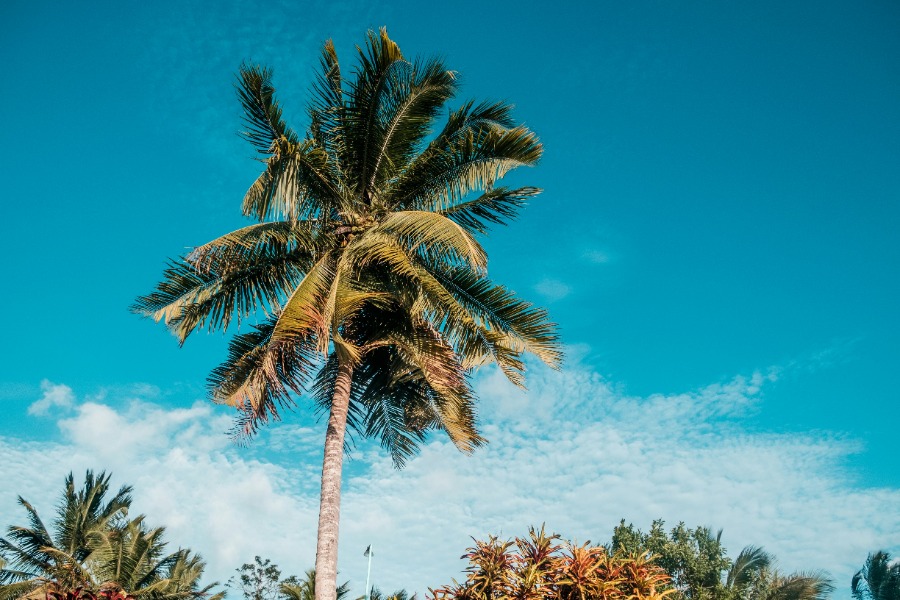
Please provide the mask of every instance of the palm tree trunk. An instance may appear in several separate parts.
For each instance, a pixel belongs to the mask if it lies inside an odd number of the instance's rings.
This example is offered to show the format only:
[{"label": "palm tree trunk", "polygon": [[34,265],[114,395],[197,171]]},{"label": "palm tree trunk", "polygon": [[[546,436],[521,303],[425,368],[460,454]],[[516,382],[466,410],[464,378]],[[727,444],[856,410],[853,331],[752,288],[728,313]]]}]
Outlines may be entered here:
[{"label": "palm tree trunk", "polygon": [[321,486],[320,511],[318,524],[317,545],[315,568],[315,600],[336,600],[339,519],[340,511],[340,498],[344,442],[350,397],[353,366],[340,364],[338,371],[325,440]]}]

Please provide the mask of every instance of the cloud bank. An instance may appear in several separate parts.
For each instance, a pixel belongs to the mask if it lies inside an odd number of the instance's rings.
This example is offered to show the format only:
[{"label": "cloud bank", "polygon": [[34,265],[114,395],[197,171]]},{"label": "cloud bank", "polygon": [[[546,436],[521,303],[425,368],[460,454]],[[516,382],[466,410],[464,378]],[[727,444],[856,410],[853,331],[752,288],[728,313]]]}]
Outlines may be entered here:
[{"label": "cloud bank", "polygon": [[[778,556],[783,570],[823,568],[831,572],[840,591],[870,551],[898,543],[900,489],[861,489],[843,466],[848,456],[863,449],[859,441],[826,432],[792,434],[752,430],[749,419],[767,386],[776,385],[777,373],[756,373],[681,394],[632,397],[587,368],[576,364],[559,374],[539,367],[530,372],[530,393],[512,388],[497,372],[487,371],[477,379],[484,433],[491,443],[473,456],[463,456],[438,435],[400,472],[374,444],[362,444],[345,470],[341,540],[341,576],[361,592],[365,578],[365,547],[374,544],[373,582],[383,589],[427,590],[459,577],[463,564],[458,558],[475,535],[518,535],[540,522],[568,537],[605,543],[621,517],[646,529],[654,518],[725,529],[723,538],[732,557],[746,544],[761,545]],[[79,400],[64,385],[47,383],[37,405],[58,411],[59,440],[41,442],[0,437],[0,476],[6,484],[0,497],[0,523],[4,526],[23,521],[14,496],[20,494],[50,516],[65,474],[92,468],[113,471],[116,484],[131,483],[135,488],[134,511],[148,514],[150,523],[167,525],[171,543],[191,547],[208,559],[210,578],[224,582],[239,565],[257,555],[271,558],[289,575],[313,566],[322,427],[293,423],[272,426],[251,449],[234,448],[225,435],[231,416],[204,402],[177,409],[154,401],[149,389]]]}]

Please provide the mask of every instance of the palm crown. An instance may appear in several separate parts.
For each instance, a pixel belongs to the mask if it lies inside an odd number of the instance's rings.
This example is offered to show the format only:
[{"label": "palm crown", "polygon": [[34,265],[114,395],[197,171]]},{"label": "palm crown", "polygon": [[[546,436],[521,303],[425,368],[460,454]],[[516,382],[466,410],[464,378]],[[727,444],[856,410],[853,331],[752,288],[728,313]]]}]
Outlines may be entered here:
[{"label": "palm crown", "polygon": [[438,115],[457,90],[456,75],[437,60],[406,61],[384,30],[370,34],[357,71],[349,83],[342,77],[332,43],[326,43],[309,113],[310,127],[302,138],[284,122],[266,67],[241,67],[238,92],[245,113],[246,137],[262,156],[265,169],[244,197],[243,213],[262,222],[230,233],[196,249],[170,265],[155,292],[139,299],[134,308],[166,323],[182,343],[196,328],[227,328],[231,321],[264,311],[267,318],[232,339],[227,360],[210,375],[212,398],[241,409],[238,433],[252,434],[309,386],[320,355],[329,355],[310,388],[325,409],[331,405],[340,366],[353,370],[349,425],[366,436],[378,436],[399,465],[412,454],[428,429],[443,428],[460,449],[470,450],[480,443],[467,376],[472,367],[494,361],[514,383],[522,385],[522,352],[527,350],[554,367],[561,360],[556,334],[544,311],[516,298],[510,291],[485,279],[486,254],[474,236],[509,220],[537,189],[492,187],[509,169],[537,162],[542,148],[534,133],[512,121],[510,104],[467,102],[450,114],[442,128],[433,130]]}]

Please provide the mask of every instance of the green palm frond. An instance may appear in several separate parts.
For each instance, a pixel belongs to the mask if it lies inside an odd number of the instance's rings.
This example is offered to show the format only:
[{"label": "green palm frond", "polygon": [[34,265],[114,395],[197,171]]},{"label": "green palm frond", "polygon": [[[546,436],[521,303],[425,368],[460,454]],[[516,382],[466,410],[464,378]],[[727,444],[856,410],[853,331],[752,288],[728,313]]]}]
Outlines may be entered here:
[{"label": "green palm frond", "polygon": [[800,572],[784,577],[776,577],[767,591],[765,600],[824,600],[830,595],[834,588],[829,579],[824,573],[816,572],[804,573]]},{"label": "green palm frond", "polygon": [[[295,578],[293,582],[282,584],[279,591],[284,596],[286,600],[315,600],[315,569],[310,569],[305,572],[304,578],[298,581]],[[336,600],[348,600],[348,596],[350,592],[349,580],[336,587]]]},{"label": "green palm frond", "polygon": [[346,172],[350,185],[366,205],[370,202],[368,184],[376,170],[375,166],[378,160],[378,149],[384,137],[383,127],[379,127],[379,114],[386,99],[392,93],[390,89],[410,73],[412,67],[403,57],[397,44],[388,37],[385,28],[378,33],[368,32],[365,49],[358,48],[360,66],[357,70],[355,79],[351,82],[344,114],[343,128],[346,133],[348,166],[353,165]]},{"label": "green palm frond", "polygon": [[307,228],[293,223],[263,223],[244,228],[199,247],[180,260],[171,262],[155,292],[136,300],[132,311],[165,323],[182,343],[198,328],[227,329],[232,319],[237,318],[238,322],[260,310],[268,312],[277,309],[311,265],[311,235]]},{"label": "green palm frond", "polygon": [[373,128],[378,135],[374,164],[365,189],[374,196],[378,190],[401,173],[417,155],[424,140],[431,131],[432,123],[445,103],[454,96],[457,88],[455,75],[437,59],[415,61],[408,67],[409,73],[400,73],[401,69],[392,70],[390,75],[403,75],[390,77],[381,101]]},{"label": "green palm frond", "polygon": [[[411,255],[415,253],[425,256],[429,263],[441,262],[466,265],[476,273],[483,274],[487,264],[487,256],[483,248],[468,231],[456,222],[438,213],[423,211],[399,211],[392,213],[376,226],[371,229],[369,234],[389,234],[398,239]],[[367,244],[363,241],[357,244],[364,248]],[[360,256],[360,260],[364,265],[366,261],[364,256]]]},{"label": "green palm frond", "polygon": [[5,582],[19,578],[23,575],[34,577],[53,568],[53,562],[45,550],[56,544],[33,506],[20,496],[18,501],[28,514],[29,527],[11,526],[7,531],[7,538],[0,538],[0,550],[7,561],[15,569],[3,569],[0,582]]},{"label": "green palm frond", "polygon": [[560,349],[556,325],[549,320],[547,311],[528,302],[516,298],[515,294],[505,288],[464,269],[455,269],[447,273],[436,272],[435,277],[454,297],[459,304],[470,314],[491,330],[510,336],[526,351],[532,353],[548,365],[558,369],[563,357]]},{"label": "green palm frond", "polygon": [[311,138],[331,156],[337,157],[338,165],[344,160],[345,154],[344,138],[342,128],[344,117],[344,94],[341,73],[338,58],[333,42],[329,40],[324,44],[320,58],[320,68],[312,86],[312,99],[309,109]]},{"label": "green palm frond", "polygon": [[332,254],[326,254],[318,260],[294,289],[277,318],[272,334],[277,341],[288,341],[293,338],[306,339],[315,335],[319,340],[321,353],[326,353],[330,322],[329,314],[333,312],[333,296],[332,291],[335,286],[337,275],[336,257]]},{"label": "green palm frond", "polygon": [[450,113],[444,126],[438,134],[421,153],[421,161],[425,162],[433,155],[443,153],[453,142],[471,135],[475,136],[488,131],[504,131],[515,127],[516,123],[512,117],[513,106],[504,102],[482,102],[476,105],[473,101],[467,101],[460,108]]},{"label": "green palm frond", "polygon": [[449,142],[447,148],[427,155],[423,154],[409,167],[391,190],[388,199],[388,204],[404,210],[431,207],[437,205],[449,206],[473,191],[488,190],[511,169],[536,164],[542,153],[542,147],[536,135],[523,126],[506,130],[488,130],[480,132],[471,132]]},{"label": "green palm frond", "polygon": [[271,318],[247,333],[234,336],[230,342],[227,359],[210,373],[208,384],[212,399],[216,402],[236,407],[240,412],[233,434],[237,440],[254,434],[260,425],[266,423],[271,419],[279,420],[279,408],[286,408],[295,405],[291,393],[300,393],[304,388],[316,361],[316,341],[314,336],[301,339],[295,336],[289,343],[281,343],[271,338],[276,325],[276,318]]},{"label": "green palm frond", "polygon": [[2,585],[0,585],[0,600],[19,600],[28,596],[33,593],[37,592],[41,587],[45,585],[44,581],[33,579]]},{"label": "green palm frond", "polygon": [[734,561],[726,576],[726,587],[733,589],[739,589],[743,588],[752,582],[754,578],[760,571],[769,567],[773,562],[772,558],[763,548],[755,546],[744,547]]},{"label": "green palm frond", "polygon": [[251,186],[244,197],[242,208],[244,214],[261,220],[270,219],[300,220],[317,218],[328,219],[332,211],[345,209],[349,207],[348,191],[337,174],[337,166],[327,152],[312,139],[299,142],[284,138],[273,141],[271,156],[266,161],[266,169]]},{"label": "green palm frond", "polygon": [[310,258],[318,249],[319,242],[316,237],[316,223],[307,221],[275,221],[251,225],[231,232],[194,249],[185,258],[199,271],[236,271],[256,261],[260,255],[278,256],[288,254],[304,255]]},{"label": "green palm frond", "polygon": [[131,496],[132,486],[123,486],[113,497],[106,501],[106,496],[110,488],[111,473],[101,472],[95,476],[92,470],[87,470],[84,483],[80,490],[76,490],[73,474],[70,472],[66,480],[64,499],[58,509],[57,525],[58,535],[57,543],[60,549],[70,554],[80,561],[90,553],[90,539],[97,531],[115,523],[126,514],[132,500]]},{"label": "green palm frond", "polygon": [[538,188],[526,187],[511,190],[505,187],[491,189],[475,199],[461,201],[445,208],[436,205],[435,209],[473,233],[486,233],[490,224],[504,225],[517,216],[518,210],[525,206],[528,199],[534,197],[542,191]]},{"label": "green palm frond", "polygon": [[[11,600],[22,597],[26,594],[50,590],[65,594],[79,589],[124,591],[132,597],[150,600],[179,600],[198,599],[209,592],[210,587],[200,588],[199,583],[205,564],[186,550],[165,554],[164,528],[147,528],[143,515],[126,522],[125,516],[130,505],[132,488],[123,485],[114,496],[110,494],[110,474],[87,471],[83,487],[76,488],[72,474],[67,477],[63,494],[51,530],[43,526],[37,513],[29,503],[20,498],[20,504],[26,509],[31,527],[10,527],[7,538],[0,538],[0,552],[11,561],[0,569],[0,600]],[[187,560],[191,569],[179,569],[179,565]]]},{"label": "green palm frond", "polygon": [[242,134],[261,154],[271,154],[273,143],[281,137],[295,142],[298,140],[297,135],[287,126],[282,117],[282,110],[275,98],[275,90],[272,84],[272,69],[245,64],[240,67],[236,88],[244,113],[243,120],[247,128]]},{"label": "green palm frond", "polygon": [[851,590],[853,597],[857,600],[900,600],[900,561],[892,561],[890,553],[883,551],[877,551],[869,555],[864,565],[853,577],[851,583]]}]

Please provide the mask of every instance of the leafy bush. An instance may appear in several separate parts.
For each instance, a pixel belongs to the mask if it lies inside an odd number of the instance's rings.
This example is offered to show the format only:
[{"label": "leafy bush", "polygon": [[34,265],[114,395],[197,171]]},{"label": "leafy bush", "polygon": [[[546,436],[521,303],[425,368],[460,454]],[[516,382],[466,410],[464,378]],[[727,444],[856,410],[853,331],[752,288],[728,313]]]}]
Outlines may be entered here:
[{"label": "leafy bush", "polygon": [[563,540],[556,534],[548,535],[542,527],[539,531],[531,528],[527,537],[504,541],[492,536],[486,541],[475,540],[475,546],[468,549],[463,557],[469,561],[466,581],[431,590],[432,600],[657,600],[669,594],[672,590],[664,590],[669,582],[669,576],[643,554],[618,552],[612,553],[604,546],[591,546],[589,542],[582,545]]}]

